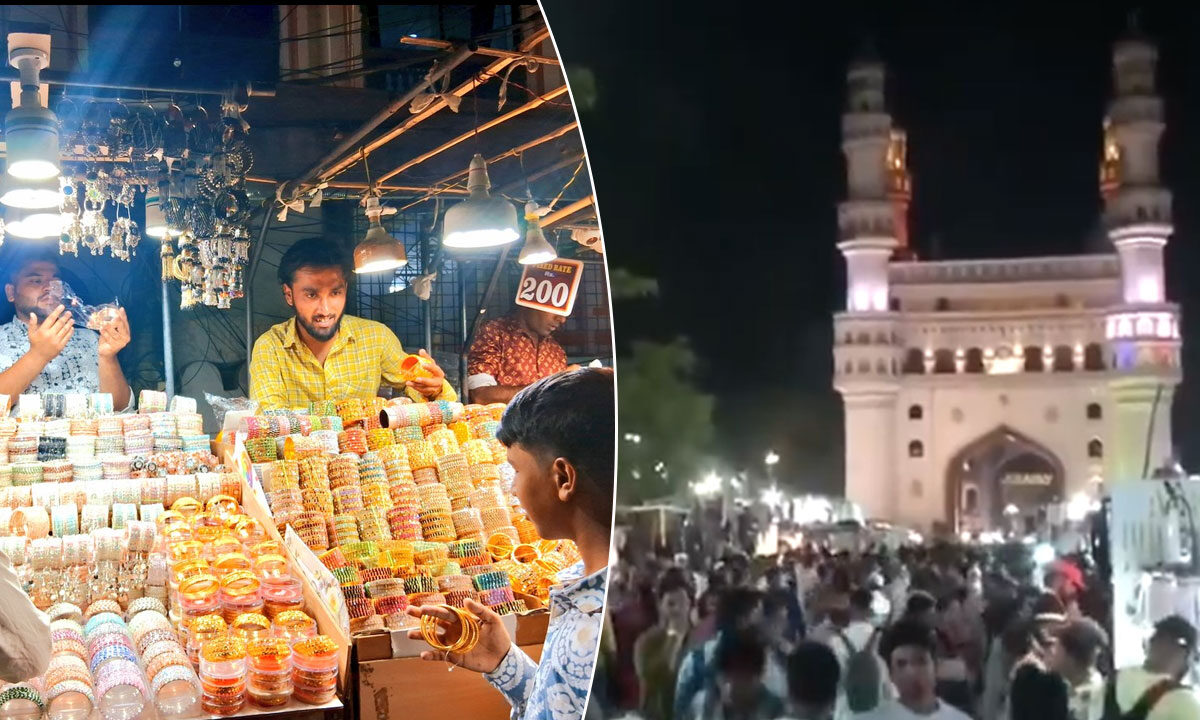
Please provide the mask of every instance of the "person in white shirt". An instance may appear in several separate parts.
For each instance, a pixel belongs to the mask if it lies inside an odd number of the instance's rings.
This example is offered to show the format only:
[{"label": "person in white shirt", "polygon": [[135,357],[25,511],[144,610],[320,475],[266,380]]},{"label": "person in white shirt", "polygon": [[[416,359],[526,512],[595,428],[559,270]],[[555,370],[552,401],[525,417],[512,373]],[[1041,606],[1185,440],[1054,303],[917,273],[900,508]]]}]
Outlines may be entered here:
[{"label": "person in white shirt", "polygon": [[1197,629],[1181,616],[1170,616],[1157,623],[1147,649],[1147,658],[1143,666],[1121,669],[1106,690],[1105,708],[1107,714],[1114,704],[1118,713],[1130,713],[1139,703],[1148,706],[1149,710],[1145,715],[1146,720],[1194,720],[1200,717],[1200,701],[1195,690],[1180,684],[1188,673],[1191,665],[1196,660],[1197,644]]},{"label": "person in white shirt", "polygon": [[885,700],[875,710],[858,716],[859,720],[970,720],[969,716],[939,699],[936,694],[936,639],[932,628],[918,621],[903,618],[885,632],[881,641],[881,653],[887,663],[892,683],[899,696],[894,700]]},{"label": "person in white shirt", "polygon": [[52,646],[49,620],[46,615],[37,609],[24,591],[8,557],[0,552],[0,608],[4,608],[0,615],[0,680],[10,683],[20,683],[42,675],[48,667],[51,657]]}]

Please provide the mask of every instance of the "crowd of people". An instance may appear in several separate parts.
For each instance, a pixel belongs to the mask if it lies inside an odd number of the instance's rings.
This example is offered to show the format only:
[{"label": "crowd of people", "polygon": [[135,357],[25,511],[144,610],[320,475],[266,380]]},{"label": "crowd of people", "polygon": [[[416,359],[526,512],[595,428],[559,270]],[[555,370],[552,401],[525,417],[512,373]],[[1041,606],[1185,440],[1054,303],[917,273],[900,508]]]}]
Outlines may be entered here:
[{"label": "crowd of people", "polygon": [[1170,616],[1155,625],[1144,666],[1113,670],[1109,635],[1111,603],[1105,582],[1081,555],[1035,569],[1027,547],[1017,546],[980,547],[940,544],[888,551],[838,552],[816,546],[753,559],[743,550],[727,547],[716,557],[700,558],[630,550],[616,564],[589,713],[592,718],[642,718],[646,720],[1035,720],[1200,720],[1200,699],[1184,682],[1197,656],[1197,631],[1184,617]]}]

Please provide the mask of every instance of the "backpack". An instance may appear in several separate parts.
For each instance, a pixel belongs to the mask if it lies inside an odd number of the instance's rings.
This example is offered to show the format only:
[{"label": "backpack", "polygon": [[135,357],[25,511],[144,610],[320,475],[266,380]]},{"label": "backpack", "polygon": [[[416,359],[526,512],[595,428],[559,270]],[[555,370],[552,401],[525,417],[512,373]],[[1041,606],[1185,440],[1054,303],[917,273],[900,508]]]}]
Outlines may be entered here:
[{"label": "backpack", "polygon": [[1128,712],[1122,713],[1116,697],[1116,675],[1107,684],[1104,703],[1103,720],[1147,720],[1150,713],[1162,698],[1169,693],[1184,687],[1180,683],[1167,679],[1161,681],[1148,688]]},{"label": "backpack", "polygon": [[840,630],[836,632],[850,652],[842,685],[845,692],[849,709],[855,713],[864,713],[875,709],[881,701],[881,691],[882,677],[874,649],[880,630],[876,627],[864,647],[857,650],[847,636]]}]

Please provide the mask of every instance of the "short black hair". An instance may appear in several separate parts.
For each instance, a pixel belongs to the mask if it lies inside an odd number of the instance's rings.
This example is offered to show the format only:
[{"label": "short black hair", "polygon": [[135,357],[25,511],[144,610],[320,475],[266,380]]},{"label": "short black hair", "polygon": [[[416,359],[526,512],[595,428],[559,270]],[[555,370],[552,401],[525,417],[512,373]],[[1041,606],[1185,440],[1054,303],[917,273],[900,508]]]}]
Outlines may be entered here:
[{"label": "short black hair", "polygon": [[614,462],[616,430],[614,373],[609,369],[586,368],[552,375],[529,386],[515,396],[504,412],[497,437],[507,448],[518,444],[531,453],[564,458],[573,465],[577,473],[585,511],[595,521],[607,527],[611,525],[614,488]]},{"label": "short black hair", "polygon": [[683,590],[688,594],[689,601],[693,601],[693,588],[685,572],[678,568],[672,568],[661,575],[658,580],[656,591],[656,597],[661,598],[670,593],[679,590]]},{"label": "short black hair", "polygon": [[15,284],[18,274],[32,263],[39,262],[45,262],[52,263],[61,268],[61,254],[48,247],[37,245],[32,246],[14,246],[14,250],[6,258],[4,268],[4,279],[7,284]]},{"label": "short black hair", "polygon": [[786,611],[790,610],[791,600],[792,595],[787,589],[774,589],[767,592],[763,597],[763,606],[764,614],[771,616],[781,611]]},{"label": "short black hair", "polygon": [[919,615],[927,613],[936,609],[937,603],[931,595],[922,591],[916,591],[907,600],[904,614],[908,616]]},{"label": "short black hair", "polygon": [[1069,690],[1063,678],[1055,673],[1046,672],[1033,663],[1025,663],[1014,673],[1009,692],[1010,717],[1035,717],[1047,720],[1066,720],[1069,716]]},{"label": "short black hair", "polygon": [[718,628],[723,629],[732,629],[737,625],[738,621],[748,616],[755,610],[760,607],[763,599],[761,593],[753,589],[738,587],[732,587],[723,591],[719,598],[717,614]]},{"label": "short black hair", "polygon": [[859,588],[850,593],[850,603],[853,608],[861,611],[870,612],[873,608],[873,592],[864,588]]},{"label": "short black hair", "polygon": [[910,619],[902,619],[891,626],[884,632],[880,644],[879,653],[889,665],[895,650],[902,647],[916,647],[926,650],[932,659],[936,655],[937,641],[935,630],[925,623]]},{"label": "short black hair", "polygon": [[285,252],[278,265],[277,277],[281,285],[291,285],[294,281],[294,275],[300,268],[309,268],[320,269],[339,268],[348,280],[352,273],[347,254],[334,241],[319,237],[313,237],[298,241]]},{"label": "short black hair", "polygon": [[1058,641],[1064,652],[1076,662],[1082,665],[1089,666],[1095,663],[1098,653],[1108,646],[1108,635],[1100,625],[1090,618],[1083,618],[1070,622],[1058,631]]},{"label": "short black hair", "polygon": [[738,671],[750,674],[761,675],[765,669],[766,659],[766,648],[763,642],[753,634],[743,633],[732,633],[722,637],[717,646],[715,654],[715,665],[718,672],[725,673],[732,671]]},{"label": "short black hair", "polygon": [[794,702],[810,707],[824,707],[832,705],[836,702],[841,678],[841,670],[839,662],[834,652],[827,644],[813,641],[805,641],[798,644],[789,657],[787,670],[789,695]]}]

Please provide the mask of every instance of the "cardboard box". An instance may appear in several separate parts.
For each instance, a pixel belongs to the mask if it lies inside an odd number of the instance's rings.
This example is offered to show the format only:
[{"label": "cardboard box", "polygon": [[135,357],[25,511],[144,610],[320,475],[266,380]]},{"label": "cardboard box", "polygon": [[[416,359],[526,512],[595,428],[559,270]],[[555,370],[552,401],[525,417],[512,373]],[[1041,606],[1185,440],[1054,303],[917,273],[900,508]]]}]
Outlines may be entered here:
[{"label": "cardboard box", "polygon": [[[371,661],[360,661],[357,666],[356,696],[350,705],[357,720],[445,720],[450,717],[473,720],[507,720],[512,710],[504,696],[490,685],[480,674],[458,668],[448,672],[446,663],[424,661],[417,657]],[[542,644],[520,646],[535,661],[541,658]]]}]

